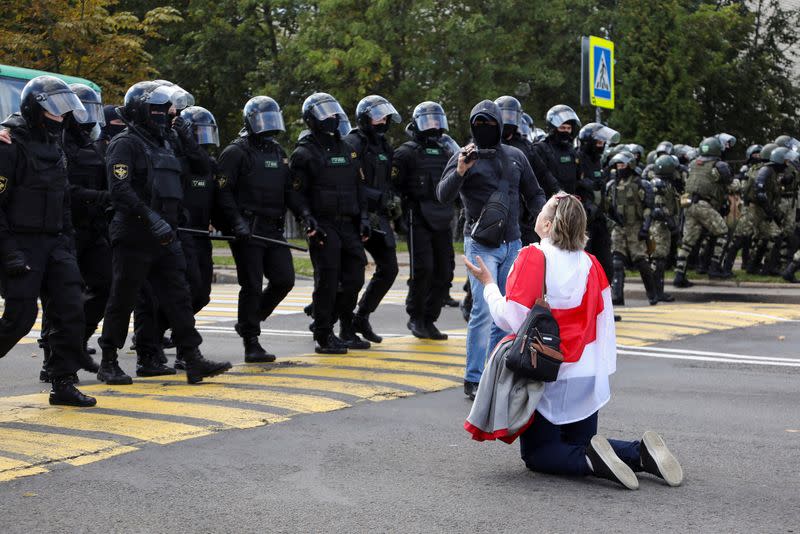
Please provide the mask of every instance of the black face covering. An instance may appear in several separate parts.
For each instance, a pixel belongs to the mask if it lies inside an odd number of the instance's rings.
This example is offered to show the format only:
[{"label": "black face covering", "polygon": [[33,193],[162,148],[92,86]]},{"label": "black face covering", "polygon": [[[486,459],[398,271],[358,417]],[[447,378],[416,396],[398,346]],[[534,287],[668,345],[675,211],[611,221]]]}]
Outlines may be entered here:
[{"label": "black face covering", "polygon": [[261,132],[261,133],[250,136],[250,138],[254,145],[258,147],[263,148],[269,145],[274,140],[273,132]]},{"label": "black face covering", "polygon": [[504,139],[508,139],[514,135],[515,132],[516,134],[517,129],[517,125],[511,125],[507,124],[503,126],[503,134],[502,134]]},{"label": "black face covering", "polygon": [[631,176],[632,174],[632,170],[630,167],[626,166],[625,168],[619,169],[616,170],[618,177],[625,179]]},{"label": "black face covering", "polygon": [[556,140],[560,143],[564,145],[570,144],[572,140],[572,136],[571,133],[558,131],[557,133],[556,131]]},{"label": "black face covering", "polygon": [[319,122],[319,128],[321,132],[326,133],[332,135],[337,131],[339,122],[339,118],[335,116],[333,117],[329,117]]},{"label": "black face covering", "polygon": [[438,129],[430,129],[419,132],[420,137],[424,140],[431,142],[436,142],[440,139],[442,134],[442,130]]},{"label": "black face covering", "polygon": [[496,125],[482,124],[473,124],[471,128],[476,145],[480,148],[491,148],[496,146],[500,140],[500,133]]},{"label": "black face covering", "polygon": [[110,139],[122,132],[126,127],[125,125],[106,124],[105,128],[104,126],[105,135]]},{"label": "black face covering", "polygon": [[60,136],[63,130],[64,126],[63,121],[61,122],[53,120],[45,116],[43,119],[43,123],[44,127],[48,134],[55,136]]},{"label": "black face covering", "polygon": [[387,123],[384,123],[372,125],[372,128],[375,133],[379,135],[383,135],[388,131],[389,127],[388,121]]}]

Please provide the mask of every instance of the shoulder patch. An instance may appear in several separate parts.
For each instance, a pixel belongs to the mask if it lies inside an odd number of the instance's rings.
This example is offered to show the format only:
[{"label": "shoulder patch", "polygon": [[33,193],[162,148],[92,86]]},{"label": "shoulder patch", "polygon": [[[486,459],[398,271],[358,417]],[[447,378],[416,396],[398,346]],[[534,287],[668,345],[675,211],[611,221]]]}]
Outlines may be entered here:
[{"label": "shoulder patch", "polygon": [[398,177],[400,173],[399,168],[395,166],[392,166],[391,172],[391,176],[394,178]]},{"label": "shoulder patch", "polygon": [[216,180],[220,189],[224,189],[228,182],[228,179],[226,175],[222,174],[219,174],[215,176]]},{"label": "shoulder patch", "polygon": [[113,173],[116,178],[120,180],[123,180],[127,178],[129,173],[127,164],[123,164],[113,164]]},{"label": "shoulder patch", "polygon": [[357,159],[358,157],[357,153],[354,151],[352,152],[351,153],[351,158],[353,159]]},{"label": "shoulder patch", "polygon": [[8,181],[7,177],[3,176],[0,175],[0,194],[4,193],[6,190]]}]

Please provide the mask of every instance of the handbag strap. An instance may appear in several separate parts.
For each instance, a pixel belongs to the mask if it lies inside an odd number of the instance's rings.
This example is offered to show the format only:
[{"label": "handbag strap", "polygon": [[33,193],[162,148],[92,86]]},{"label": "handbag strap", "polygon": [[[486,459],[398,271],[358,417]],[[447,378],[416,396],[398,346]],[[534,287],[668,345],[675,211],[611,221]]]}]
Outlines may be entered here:
[{"label": "handbag strap", "polygon": [[546,256],[543,251],[544,250],[539,249],[542,255],[543,268],[542,273],[542,299],[546,299],[547,292],[546,285],[546,269],[547,263]]}]

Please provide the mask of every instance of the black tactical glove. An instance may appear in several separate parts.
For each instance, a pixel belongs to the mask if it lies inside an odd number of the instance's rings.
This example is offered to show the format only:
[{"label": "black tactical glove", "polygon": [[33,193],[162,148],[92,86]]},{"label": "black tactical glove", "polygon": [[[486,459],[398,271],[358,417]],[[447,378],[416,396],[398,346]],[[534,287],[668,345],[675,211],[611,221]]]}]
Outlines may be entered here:
[{"label": "black tactical glove", "polygon": [[170,225],[166,221],[153,211],[148,211],[146,218],[149,224],[150,231],[158,242],[162,245],[167,245],[174,240],[174,233]]},{"label": "black tactical glove", "polygon": [[251,236],[251,231],[248,225],[243,219],[239,218],[233,226],[233,233],[237,241],[247,241]]},{"label": "black tactical glove", "polygon": [[369,217],[362,217],[360,223],[360,234],[363,240],[369,239],[372,233],[372,230]]},{"label": "black tactical glove", "polygon": [[178,116],[173,120],[172,127],[182,141],[191,145],[197,144],[196,143],[192,130],[192,125],[181,116]]},{"label": "black tactical glove", "polygon": [[309,234],[313,232],[318,231],[319,227],[318,223],[314,217],[309,213],[305,213],[307,214],[302,215],[302,221],[306,234]]},{"label": "black tactical glove", "polygon": [[23,252],[18,250],[14,250],[6,254],[3,265],[5,272],[10,276],[17,276],[30,271],[31,269],[27,262],[26,258]]},{"label": "black tactical glove", "polygon": [[641,227],[639,231],[637,236],[640,241],[648,240],[649,236],[649,229],[645,227]]}]

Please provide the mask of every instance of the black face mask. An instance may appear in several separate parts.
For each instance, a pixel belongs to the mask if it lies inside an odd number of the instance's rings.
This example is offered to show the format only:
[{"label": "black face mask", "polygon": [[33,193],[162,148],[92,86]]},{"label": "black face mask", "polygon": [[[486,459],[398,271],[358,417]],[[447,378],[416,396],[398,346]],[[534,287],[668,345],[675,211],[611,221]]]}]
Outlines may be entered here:
[{"label": "black face mask", "polygon": [[383,135],[388,131],[389,127],[388,121],[387,123],[384,123],[372,125],[372,128],[375,133],[379,135]]},{"label": "black face mask", "polygon": [[500,133],[497,127],[498,126],[486,124],[473,124],[471,129],[476,145],[480,148],[491,148],[496,146],[500,140]]},{"label": "black face mask", "polygon": [[557,133],[556,131],[556,140],[561,144],[566,145],[572,142],[572,137],[571,133],[558,131]]},{"label": "black face mask", "polygon": [[504,139],[508,139],[514,135],[517,131],[517,126],[515,125],[504,125],[503,128],[503,134],[502,134]]},{"label": "black face mask", "polygon": [[631,168],[626,166],[625,168],[619,169],[616,170],[617,174],[617,176],[623,179],[625,179],[631,176],[633,172]]},{"label": "black face mask", "polygon": [[419,136],[424,140],[432,142],[437,142],[441,137],[442,131],[438,129],[430,129],[419,132]]},{"label": "black face mask", "polygon": [[261,133],[250,136],[250,138],[254,145],[258,147],[263,148],[267,146],[273,142],[274,137],[272,132],[261,132]]},{"label": "black face mask", "polygon": [[63,120],[62,122],[53,120],[47,117],[43,117],[43,123],[44,127],[48,134],[52,136],[60,136],[64,128]]},{"label": "black face mask", "polygon": [[104,129],[106,136],[110,139],[122,132],[127,126],[124,125],[107,124]]},{"label": "black face mask", "polygon": [[339,118],[334,116],[335,117],[329,117],[319,122],[319,130],[324,133],[332,135],[337,131],[339,122]]}]

